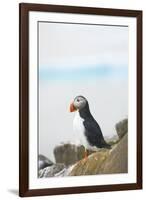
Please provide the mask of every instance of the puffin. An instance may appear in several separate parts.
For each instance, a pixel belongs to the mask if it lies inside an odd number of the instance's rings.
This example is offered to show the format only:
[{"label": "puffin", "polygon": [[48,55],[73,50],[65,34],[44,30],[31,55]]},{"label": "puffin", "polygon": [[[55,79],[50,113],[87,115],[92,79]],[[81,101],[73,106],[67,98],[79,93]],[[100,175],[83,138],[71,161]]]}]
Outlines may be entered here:
[{"label": "puffin", "polygon": [[111,149],[111,145],[106,142],[103,136],[101,129],[99,125],[92,115],[90,111],[89,104],[87,100],[84,96],[78,95],[80,96],[76,96],[73,101],[70,105],[70,112],[76,112],[73,122],[73,128],[75,132],[76,133],[80,143],[81,144],[83,145],[85,149],[85,153],[84,158],[87,158],[88,156],[87,149],[90,150],[101,148]]}]

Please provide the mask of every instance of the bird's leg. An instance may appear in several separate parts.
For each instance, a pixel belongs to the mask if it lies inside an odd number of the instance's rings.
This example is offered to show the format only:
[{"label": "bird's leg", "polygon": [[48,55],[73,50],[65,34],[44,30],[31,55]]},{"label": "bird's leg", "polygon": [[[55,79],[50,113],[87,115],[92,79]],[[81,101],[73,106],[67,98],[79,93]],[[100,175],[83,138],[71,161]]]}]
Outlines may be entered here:
[{"label": "bird's leg", "polygon": [[78,162],[82,162],[81,163],[83,166],[86,162],[88,157],[88,153],[86,148],[84,146],[84,154],[83,159]]},{"label": "bird's leg", "polygon": [[86,148],[85,147],[84,157],[85,161],[86,161],[88,157],[88,153]]}]

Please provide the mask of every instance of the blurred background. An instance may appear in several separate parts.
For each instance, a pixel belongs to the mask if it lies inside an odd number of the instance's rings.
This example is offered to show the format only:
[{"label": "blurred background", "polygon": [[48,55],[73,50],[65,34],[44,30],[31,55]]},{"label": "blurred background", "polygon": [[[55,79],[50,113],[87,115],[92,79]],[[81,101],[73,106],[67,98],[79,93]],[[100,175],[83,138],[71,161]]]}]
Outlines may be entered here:
[{"label": "blurred background", "polygon": [[116,135],[115,124],[122,119],[128,117],[128,27],[97,25],[88,25],[72,24],[39,22],[39,103],[39,154],[42,154],[54,161],[53,149],[57,145],[68,142],[73,143],[75,142],[75,136],[73,130],[73,124],[74,113],[69,113],[69,105],[77,95],[82,95],[86,97],[89,103],[91,112],[99,124],[105,138],[111,138]]}]

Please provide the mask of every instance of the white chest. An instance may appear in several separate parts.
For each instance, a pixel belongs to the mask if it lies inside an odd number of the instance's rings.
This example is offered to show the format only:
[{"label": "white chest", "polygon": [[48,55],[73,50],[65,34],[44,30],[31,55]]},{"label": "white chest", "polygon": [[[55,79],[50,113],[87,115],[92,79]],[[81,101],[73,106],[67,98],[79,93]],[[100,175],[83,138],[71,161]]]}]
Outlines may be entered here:
[{"label": "white chest", "polygon": [[79,112],[77,111],[74,118],[73,123],[73,128],[75,132],[82,133],[80,132],[84,133],[85,130],[84,127],[83,123],[84,119],[80,117]]},{"label": "white chest", "polygon": [[87,141],[86,137],[84,133],[85,132],[85,128],[83,124],[84,120],[84,119],[80,117],[79,112],[77,111],[74,118],[73,123],[73,127],[75,135],[76,144],[80,144],[85,146],[87,148],[89,145]]}]

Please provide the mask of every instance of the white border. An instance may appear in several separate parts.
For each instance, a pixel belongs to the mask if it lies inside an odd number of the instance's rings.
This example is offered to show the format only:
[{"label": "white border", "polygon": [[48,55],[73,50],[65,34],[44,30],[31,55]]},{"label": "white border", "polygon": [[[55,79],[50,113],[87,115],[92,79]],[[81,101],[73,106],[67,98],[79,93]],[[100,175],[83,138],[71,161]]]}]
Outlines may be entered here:
[{"label": "white border", "polygon": [[[124,17],[95,16],[91,15],[71,14],[52,13],[42,12],[36,12],[32,11],[34,12],[29,12],[29,189],[53,188],[77,186],[101,185],[129,183],[136,183],[136,121],[136,18]],[[99,175],[89,176],[71,177],[51,178],[41,179],[37,178],[37,122],[37,21],[49,21],[64,22],[83,23],[96,24],[129,25],[129,117],[128,130],[129,128],[128,137],[128,174]]]}]

